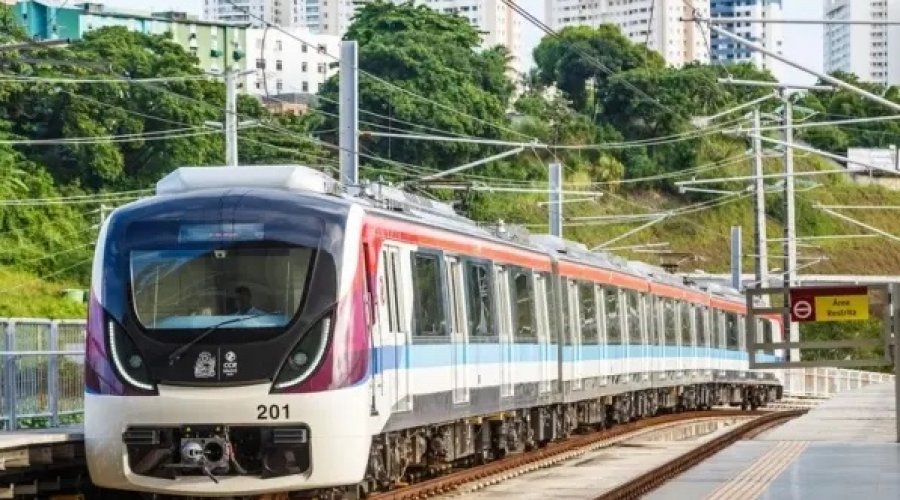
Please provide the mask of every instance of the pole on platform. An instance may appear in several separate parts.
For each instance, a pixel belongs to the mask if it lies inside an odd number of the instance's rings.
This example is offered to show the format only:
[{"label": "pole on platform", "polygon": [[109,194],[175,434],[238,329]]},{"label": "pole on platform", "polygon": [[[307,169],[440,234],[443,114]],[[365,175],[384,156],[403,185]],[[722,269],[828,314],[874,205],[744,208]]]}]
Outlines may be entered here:
[{"label": "pole on platform", "polygon": [[[789,290],[796,282],[797,253],[796,238],[796,210],[793,147],[793,107],[790,95],[786,90],[783,94],[783,112],[785,149],[784,154],[784,201],[785,205],[784,246],[784,280],[783,284],[785,289],[784,304],[787,312],[790,305]],[[790,342],[799,342],[799,324],[790,321],[790,313],[786,312],[785,323],[788,327],[788,338]],[[789,361],[800,361],[800,349],[791,349],[789,353]]]},{"label": "pole on platform", "polygon": [[549,219],[550,234],[557,237],[561,238],[563,233],[562,226],[562,203],[563,199],[562,188],[562,165],[559,163],[551,163],[549,166]]},{"label": "pole on platform", "polygon": [[892,323],[892,334],[890,339],[893,343],[894,382],[895,388],[895,417],[896,441],[900,444],[900,283],[892,283],[889,287],[890,302]]},{"label": "pole on platform", "polygon": [[358,46],[356,41],[350,40],[341,42],[341,52],[339,74],[339,132],[341,183],[348,187],[359,185],[358,172],[358,139],[359,135],[358,118]]},{"label": "pole on platform", "polygon": [[731,287],[737,290],[741,290],[742,282],[742,226],[731,226]]}]

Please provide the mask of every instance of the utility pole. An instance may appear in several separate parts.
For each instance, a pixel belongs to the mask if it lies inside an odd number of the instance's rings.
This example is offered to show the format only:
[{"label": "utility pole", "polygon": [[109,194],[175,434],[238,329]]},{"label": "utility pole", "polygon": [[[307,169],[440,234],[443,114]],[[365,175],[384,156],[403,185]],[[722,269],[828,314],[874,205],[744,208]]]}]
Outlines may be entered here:
[{"label": "utility pole", "polygon": [[733,289],[742,290],[742,226],[731,226],[731,283]]},{"label": "utility pole", "polygon": [[562,165],[559,163],[551,163],[549,166],[549,219],[550,234],[557,237],[562,238],[562,204],[563,200],[562,187]]},{"label": "utility pole", "polygon": [[767,242],[765,186],[763,175],[763,158],[761,142],[759,138],[761,124],[759,107],[753,110],[753,129],[754,138],[752,142],[754,161],[753,174],[755,178],[755,250],[756,259],[755,266],[755,280],[758,288],[764,288],[768,286]]},{"label": "utility pole", "polygon": [[[784,261],[783,270],[785,294],[784,301],[786,309],[785,324],[789,326],[788,341],[793,342],[799,342],[799,324],[790,321],[790,313],[787,309],[790,303],[790,296],[788,290],[795,285],[796,279],[797,254],[796,239],[796,209],[794,183],[793,144],[793,106],[790,93],[786,89],[782,91],[783,103],[784,140],[786,144],[784,154],[784,195],[785,211],[784,234]],[[800,361],[800,349],[791,349],[789,355],[789,361]]]},{"label": "utility pole", "polygon": [[228,66],[223,74],[226,93],[225,124],[225,146],[226,166],[235,167],[239,165],[238,150],[237,96],[237,77],[238,71]]},{"label": "utility pole", "polygon": [[341,53],[339,73],[339,133],[341,182],[348,188],[359,185],[358,172],[359,163],[358,144],[359,133],[358,120],[358,56],[357,41],[341,41]]}]

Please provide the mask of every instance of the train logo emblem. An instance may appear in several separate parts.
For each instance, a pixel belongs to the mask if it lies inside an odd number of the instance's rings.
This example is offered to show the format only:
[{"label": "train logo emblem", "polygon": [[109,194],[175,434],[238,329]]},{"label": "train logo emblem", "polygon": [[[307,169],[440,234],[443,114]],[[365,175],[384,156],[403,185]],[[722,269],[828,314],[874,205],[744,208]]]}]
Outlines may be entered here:
[{"label": "train logo emblem", "polygon": [[235,351],[229,351],[224,355],[225,361],[222,366],[222,373],[226,376],[230,377],[236,375],[238,369],[238,365],[236,361],[237,357]]},{"label": "train logo emblem", "polygon": [[194,368],[194,374],[195,378],[214,378],[216,375],[216,358],[211,353],[204,351],[199,355]]}]

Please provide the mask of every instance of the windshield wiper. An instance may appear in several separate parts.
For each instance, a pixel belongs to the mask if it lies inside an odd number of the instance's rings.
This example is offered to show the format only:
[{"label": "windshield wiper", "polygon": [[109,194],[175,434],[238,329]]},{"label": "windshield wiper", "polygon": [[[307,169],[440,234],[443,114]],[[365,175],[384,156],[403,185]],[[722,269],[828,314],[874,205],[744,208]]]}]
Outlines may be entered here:
[{"label": "windshield wiper", "polygon": [[262,316],[269,314],[267,313],[260,313],[258,314],[243,316],[223,321],[212,326],[195,337],[185,344],[175,349],[168,357],[168,361],[170,366],[180,359],[185,352],[212,333],[218,329],[229,324],[256,318]]}]

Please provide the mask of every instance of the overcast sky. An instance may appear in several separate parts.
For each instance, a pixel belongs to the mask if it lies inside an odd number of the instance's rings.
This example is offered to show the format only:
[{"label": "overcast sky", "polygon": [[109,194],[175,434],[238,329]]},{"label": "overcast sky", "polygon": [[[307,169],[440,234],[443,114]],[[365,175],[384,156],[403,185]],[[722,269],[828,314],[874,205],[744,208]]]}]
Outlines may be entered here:
[{"label": "overcast sky", "polygon": [[[785,38],[784,43],[785,55],[793,60],[800,61],[816,70],[822,70],[822,25],[784,25]],[[165,10],[169,9],[186,11],[199,15],[202,11],[203,0],[101,0],[108,5],[123,8]],[[823,16],[821,0],[784,0],[784,18],[819,18]],[[531,50],[539,41],[542,33],[531,24],[523,21],[523,47],[530,54]],[[539,18],[543,18],[543,0],[519,0],[520,5]],[[799,71],[785,72],[785,79],[791,83],[810,83],[816,78]]]}]

